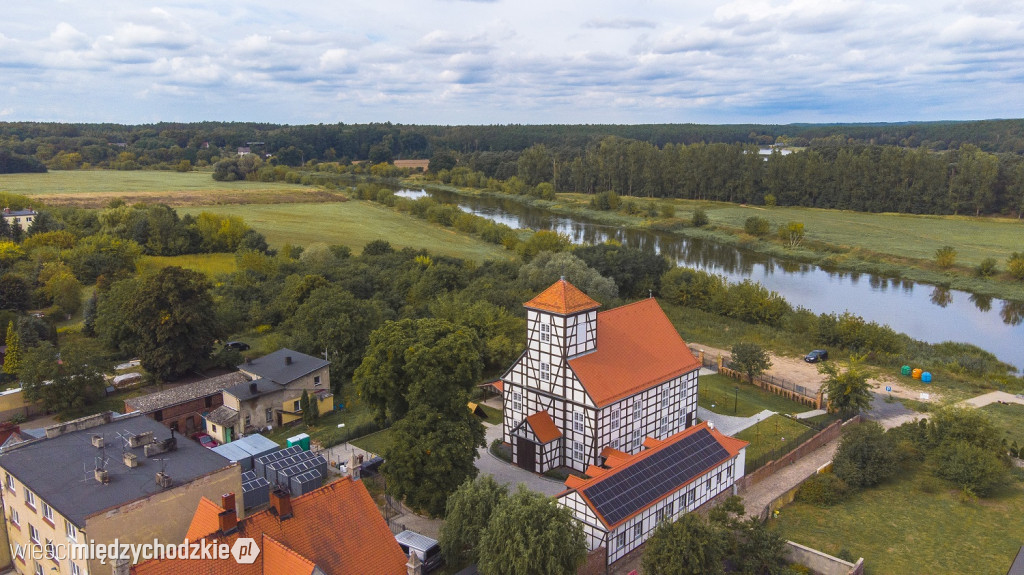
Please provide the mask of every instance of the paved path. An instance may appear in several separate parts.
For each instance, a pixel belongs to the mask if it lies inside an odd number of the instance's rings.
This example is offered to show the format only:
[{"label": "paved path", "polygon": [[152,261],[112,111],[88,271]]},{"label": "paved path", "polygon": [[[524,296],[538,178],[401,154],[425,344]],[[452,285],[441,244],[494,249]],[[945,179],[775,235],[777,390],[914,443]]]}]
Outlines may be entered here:
[{"label": "paved path", "polygon": [[487,474],[493,476],[498,483],[508,484],[510,489],[514,489],[517,484],[524,483],[529,489],[550,496],[557,495],[565,490],[564,482],[526,471],[502,460],[490,453],[489,446],[496,439],[500,439],[502,435],[502,429],[500,425],[492,425],[485,423],[486,435],[486,447],[478,449],[479,456],[475,463],[481,474]]},{"label": "paved path", "polygon": [[793,417],[797,419],[807,419],[821,415],[825,415],[827,412],[821,409],[812,410],[800,413],[794,414]]},{"label": "paved path", "polygon": [[747,514],[758,516],[770,502],[802,482],[819,468],[831,460],[838,446],[838,438],[826,444],[788,466],[779,470],[771,476],[740,493]]},{"label": "paved path", "polygon": [[1000,391],[995,391],[962,401],[957,405],[975,407],[982,407],[994,403],[1011,403],[1024,404],[1024,396],[1020,396]]},{"label": "paved path", "polygon": [[698,406],[697,411],[697,416],[702,420],[711,422],[720,431],[726,435],[734,435],[772,416],[776,412],[769,410],[764,410],[750,417],[741,417],[719,414]]}]

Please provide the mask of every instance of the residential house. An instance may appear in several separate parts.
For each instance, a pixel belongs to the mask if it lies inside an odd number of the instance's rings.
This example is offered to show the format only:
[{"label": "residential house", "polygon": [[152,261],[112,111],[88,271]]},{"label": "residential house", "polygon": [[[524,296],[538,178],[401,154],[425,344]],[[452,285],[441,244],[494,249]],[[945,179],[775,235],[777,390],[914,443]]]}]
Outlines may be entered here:
[{"label": "residential house", "polygon": [[661,521],[673,521],[683,514],[694,510],[719,496],[732,495],[735,481],[744,475],[745,450],[747,442],[724,435],[705,421],[662,440],[648,438],[643,442],[644,450],[633,455],[608,447],[602,451],[604,466],[591,466],[585,472],[588,478],[570,476],[566,482],[567,491],[557,497],[558,503],[569,508],[583,526],[589,550],[603,548],[607,551],[606,560],[609,565],[643,544]]},{"label": "residential house", "polygon": [[205,379],[194,383],[177,386],[167,390],[125,400],[126,413],[140,412],[171,429],[189,436],[204,428],[203,416],[223,405],[223,390],[247,381],[246,375],[240,372],[233,372],[227,374]]},{"label": "residential house", "polygon": [[202,497],[216,497],[226,492],[241,492],[240,467],[192,441],[184,439],[154,420],[138,415],[120,415],[108,412],[46,428],[46,437],[17,444],[0,456],[0,471],[5,527],[0,533],[0,550],[14,555],[10,560],[16,573],[108,574],[112,568],[97,561],[73,561],[69,556],[33,560],[31,549],[53,550],[56,543],[85,543],[110,544],[116,538],[122,543],[150,543],[155,539],[178,542],[185,537],[193,510]]},{"label": "residential house", "polygon": [[32,223],[39,214],[32,209],[12,210],[9,208],[4,208],[2,215],[4,220],[11,226],[18,226],[24,231],[28,230]]},{"label": "residential house", "polygon": [[216,501],[204,497],[199,503],[186,536],[189,541],[213,540],[231,545],[239,538],[254,538],[260,552],[252,564],[240,564],[231,559],[167,559],[146,561],[131,568],[132,575],[180,575],[184,573],[219,575],[403,575],[407,573],[406,558],[363,483],[346,477],[293,499],[283,489],[271,493],[271,507],[238,521],[235,514],[235,494],[229,493]]},{"label": "residential house", "polygon": [[321,414],[333,410],[333,397],[330,393],[329,361],[284,348],[262,357],[250,360],[238,367],[248,380],[224,389],[224,404],[203,417],[207,420],[207,432],[220,443],[228,443],[241,435],[289,423],[301,419],[300,401],[303,390],[317,398]]},{"label": "residential house", "polygon": [[645,437],[664,439],[692,426],[696,421],[698,362],[654,298],[650,298],[599,313],[599,304],[563,278],[527,303],[527,349],[494,387],[502,390],[504,397],[503,441],[511,446],[514,464],[537,473],[563,466],[579,471],[601,464],[605,447],[632,454],[638,453]]}]

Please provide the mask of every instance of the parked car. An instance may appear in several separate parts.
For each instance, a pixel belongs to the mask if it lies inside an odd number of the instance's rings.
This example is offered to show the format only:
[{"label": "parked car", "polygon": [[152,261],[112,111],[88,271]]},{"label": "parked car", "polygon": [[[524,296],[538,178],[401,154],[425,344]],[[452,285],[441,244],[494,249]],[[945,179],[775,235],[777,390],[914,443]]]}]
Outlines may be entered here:
[{"label": "parked car", "polygon": [[211,449],[219,445],[210,435],[204,433],[200,433],[194,437],[201,445],[207,448]]},{"label": "parked car", "polygon": [[828,360],[828,354],[827,350],[819,349],[812,351],[805,356],[804,360],[809,363],[816,363],[822,361]]},{"label": "parked car", "polygon": [[411,548],[423,563],[423,573],[427,573],[440,566],[442,561],[439,545],[437,541],[413,531],[406,530],[394,536],[407,557]]},{"label": "parked car", "polygon": [[225,344],[225,348],[233,349],[239,351],[246,351],[250,349],[249,344],[241,341],[230,341]]}]

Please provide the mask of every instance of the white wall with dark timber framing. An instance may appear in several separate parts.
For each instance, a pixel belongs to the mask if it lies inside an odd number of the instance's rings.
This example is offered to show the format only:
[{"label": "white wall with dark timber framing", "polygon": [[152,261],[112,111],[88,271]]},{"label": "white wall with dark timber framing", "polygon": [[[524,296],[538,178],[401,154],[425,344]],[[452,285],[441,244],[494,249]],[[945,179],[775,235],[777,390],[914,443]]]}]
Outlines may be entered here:
[{"label": "white wall with dark timber framing", "polygon": [[647,540],[661,521],[674,521],[684,514],[696,509],[718,495],[732,488],[737,478],[742,477],[745,450],[741,450],[738,455],[720,464],[619,524],[609,531],[597,518],[596,514],[575,490],[558,497],[558,502],[571,510],[578,521],[582,524],[587,537],[589,551],[606,545],[608,565],[620,559]]},{"label": "white wall with dark timber framing", "polygon": [[695,370],[632,396],[617,401],[602,408],[599,415],[597,439],[601,448],[608,446],[632,454],[639,452],[643,439],[649,437],[664,439],[696,424],[697,392],[698,372]]}]

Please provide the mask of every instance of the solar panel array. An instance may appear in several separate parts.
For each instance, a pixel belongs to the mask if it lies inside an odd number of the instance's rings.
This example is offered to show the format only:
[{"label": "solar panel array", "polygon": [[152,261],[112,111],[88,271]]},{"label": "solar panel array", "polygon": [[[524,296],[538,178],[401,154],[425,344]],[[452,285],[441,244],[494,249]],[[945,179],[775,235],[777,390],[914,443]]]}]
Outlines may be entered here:
[{"label": "solar panel array", "polygon": [[243,506],[246,510],[269,502],[270,482],[263,477],[257,476],[254,470],[242,473]]},{"label": "solar panel array", "polygon": [[648,506],[658,499],[674,491],[710,468],[729,458],[729,452],[716,441],[709,431],[702,429],[633,464],[626,466],[582,491],[609,524],[613,525]]}]

